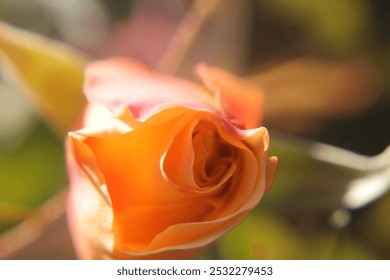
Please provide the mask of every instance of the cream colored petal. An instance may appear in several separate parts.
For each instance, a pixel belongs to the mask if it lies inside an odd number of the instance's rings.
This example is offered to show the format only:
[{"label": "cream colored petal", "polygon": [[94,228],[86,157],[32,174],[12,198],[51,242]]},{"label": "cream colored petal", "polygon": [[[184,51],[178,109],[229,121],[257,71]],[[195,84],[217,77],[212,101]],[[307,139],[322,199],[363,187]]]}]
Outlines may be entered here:
[{"label": "cream colored petal", "polygon": [[94,191],[98,192],[109,206],[111,206],[111,200],[107,188],[104,176],[100,170],[97,164],[95,156],[90,148],[76,137],[72,137],[72,133],[69,134],[68,141],[69,151],[74,157],[75,164],[78,164],[77,168],[74,168],[69,170],[70,175],[71,179],[73,177],[81,176],[72,174],[74,172],[80,172],[76,169],[79,167],[84,171],[84,175],[88,177],[91,184],[94,188]]},{"label": "cream colored petal", "polygon": [[270,190],[274,181],[274,180],[276,173],[278,161],[278,158],[274,156],[269,158],[268,159],[266,169],[266,187],[265,194],[267,194]]},{"label": "cream colored petal", "polygon": [[113,258],[114,235],[112,230],[113,214],[112,208],[97,190],[92,182],[79,166],[74,157],[72,150],[71,145],[67,145],[67,164],[70,175],[70,190],[68,204],[68,216],[69,226],[78,256],[82,259],[109,259]]}]

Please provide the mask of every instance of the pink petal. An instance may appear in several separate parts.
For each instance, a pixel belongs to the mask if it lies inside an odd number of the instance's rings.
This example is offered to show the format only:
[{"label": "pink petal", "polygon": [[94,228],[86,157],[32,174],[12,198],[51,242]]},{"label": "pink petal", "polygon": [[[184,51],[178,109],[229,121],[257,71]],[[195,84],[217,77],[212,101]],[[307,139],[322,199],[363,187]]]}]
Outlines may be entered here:
[{"label": "pink petal", "polygon": [[188,81],[152,72],[148,67],[134,60],[123,58],[115,58],[92,63],[87,67],[85,80],[84,90],[89,102],[102,104],[114,110],[126,104],[134,116],[139,119],[144,120],[150,115],[152,110],[171,105],[175,106],[179,105],[196,109],[206,109],[216,111],[212,99],[202,87]]}]

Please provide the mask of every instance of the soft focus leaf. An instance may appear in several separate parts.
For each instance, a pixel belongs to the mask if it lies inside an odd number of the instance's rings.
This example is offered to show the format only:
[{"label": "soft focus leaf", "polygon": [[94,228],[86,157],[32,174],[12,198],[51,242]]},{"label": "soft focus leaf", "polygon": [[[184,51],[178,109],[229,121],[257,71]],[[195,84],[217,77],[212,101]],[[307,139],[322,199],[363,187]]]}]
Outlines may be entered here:
[{"label": "soft focus leaf", "polygon": [[356,51],[369,45],[372,33],[367,32],[370,27],[370,14],[368,5],[369,1],[356,0],[319,0],[315,1],[305,0],[278,0],[276,1],[264,1],[268,6],[279,12],[284,16],[289,18],[293,18],[302,24],[306,31],[310,40],[322,48],[335,53],[343,53]]},{"label": "soft focus leaf", "polygon": [[304,240],[299,236],[297,231],[276,216],[263,211],[259,213],[252,214],[238,227],[230,232],[218,242],[219,252],[223,259],[305,259],[306,256]]},{"label": "soft focus leaf", "polygon": [[377,203],[369,208],[365,212],[361,214],[361,218],[356,224],[354,229],[358,232],[358,237],[360,242],[367,245],[381,255],[386,259],[390,259],[390,221],[389,217],[390,209],[390,193],[385,196]]},{"label": "soft focus leaf", "polygon": [[30,93],[33,99],[44,116],[61,132],[67,131],[75,122],[82,109],[84,102],[84,98],[82,94],[83,68],[86,61],[83,57],[67,47],[44,38],[15,28],[0,22],[0,49],[2,68],[6,75],[11,77],[18,85],[21,89]]},{"label": "soft focus leaf", "polygon": [[58,191],[61,187],[65,185],[66,179],[63,152],[62,147],[63,143],[49,130],[41,124],[34,127],[26,140],[10,152],[0,151],[0,212],[0,230],[19,222],[28,216],[38,206]]},{"label": "soft focus leaf", "polygon": [[32,106],[24,94],[12,89],[0,80],[0,150],[6,147],[8,151],[19,144],[27,135],[31,127],[34,123],[34,119]]},{"label": "soft focus leaf", "polygon": [[363,260],[378,259],[378,257],[365,247],[363,243],[358,243],[352,239],[348,239],[340,248],[337,248],[332,256],[332,259],[341,260]]},{"label": "soft focus leaf", "polygon": [[[2,202],[0,199],[0,221],[5,224],[14,224],[19,222],[28,217],[33,213],[32,209],[23,207],[24,206],[15,205],[10,203]],[[0,231],[1,233],[1,229],[0,227]]]},{"label": "soft focus leaf", "polygon": [[261,211],[252,214],[238,227],[230,232],[218,242],[218,250],[219,254],[222,259],[285,259],[289,260],[294,259],[317,259],[321,260],[332,259],[376,259],[375,254],[362,244],[345,232],[339,232],[326,226],[326,224],[320,224],[308,231],[303,228],[313,226],[313,222],[309,220],[306,221],[306,225],[299,224],[276,212],[271,213],[270,209],[266,210],[263,206]]}]

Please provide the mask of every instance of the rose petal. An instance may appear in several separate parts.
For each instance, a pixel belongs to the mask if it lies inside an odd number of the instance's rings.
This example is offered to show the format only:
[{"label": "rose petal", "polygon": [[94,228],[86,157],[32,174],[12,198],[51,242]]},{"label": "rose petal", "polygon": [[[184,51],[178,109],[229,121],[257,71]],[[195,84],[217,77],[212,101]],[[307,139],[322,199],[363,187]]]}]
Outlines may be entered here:
[{"label": "rose petal", "polygon": [[132,112],[133,116],[141,120],[145,120],[151,115],[151,111],[158,106],[167,105],[182,106],[201,109],[215,110],[212,99],[202,87],[188,81],[151,72],[145,65],[130,59],[120,58],[116,58],[93,63],[88,66],[85,75],[85,81],[84,90],[89,102],[102,104],[114,110],[126,104]]},{"label": "rose petal", "polygon": [[[198,163],[204,160],[208,157],[210,152],[199,148],[195,151],[195,146],[199,144],[193,142],[193,136],[194,130],[198,125],[206,120],[210,123],[215,133],[219,133],[218,130],[223,128],[219,127],[212,123],[222,123],[222,120],[218,117],[210,118],[210,113],[204,112],[200,112],[198,117],[189,122],[175,137],[163,157],[161,163],[161,171],[168,182],[184,191],[188,191],[195,193],[203,194],[213,192],[225,183],[235,171],[236,167],[231,158],[223,160],[226,161],[232,162],[232,165],[224,172],[223,177],[218,178],[216,183],[212,183],[212,177],[205,173],[205,168],[201,169],[197,168]],[[204,184],[199,184],[199,176],[208,177],[208,178]],[[221,141],[218,135],[216,141]],[[214,168],[218,168],[218,166],[214,166]],[[179,165],[181,168],[177,168]]]},{"label": "rose petal", "polygon": [[67,165],[70,176],[70,190],[67,208],[69,226],[78,256],[83,259],[93,259],[112,258],[112,253],[114,242],[114,237],[112,229],[113,213],[111,206],[104,198],[100,192],[96,191],[93,181],[79,168],[71,148],[72,145],[68,142],[66,146],[67,151]]},{"label": "rose petal", "polygon": [[262,116],[262,112],[263,96],[261,91],[258,86],[246,80],[238,78],[238,77],[222,69],[216,67],[212,67],[203,63],[196,66],[196,73],[202,80],[206,87],[215,92],[217,100],[221,105],[226,114],[232,118],[231,121],[235,122],[239,127],[241,123],[246,129],[258,127],[261,122]]},{"label": "rose petal", "polygon": [[278,158],[274,156],[269,158],[268,159],[266,165],[266,186],[265,193],[263,194],[267,194],[270,190],[274,181],[275,178],[278,161]]},{"label": "rose petal", "polygon": [[[210,222],[198,222],[182,224],[177,224],[170,227],[156,237],[148,247],[146,252],[132,252],[128,250],[127,254],[133,255],[138,256],[136,255],[155,254],[163,251],[180,250],[187,250],[202,247],[216,240],[222,235],[236,226],[245,218],[248,212],[241,212],[234,216],[219,220]],[[122,253],[127,253],[123,250]],[[130,249],[125,247],[123,248]]]}]

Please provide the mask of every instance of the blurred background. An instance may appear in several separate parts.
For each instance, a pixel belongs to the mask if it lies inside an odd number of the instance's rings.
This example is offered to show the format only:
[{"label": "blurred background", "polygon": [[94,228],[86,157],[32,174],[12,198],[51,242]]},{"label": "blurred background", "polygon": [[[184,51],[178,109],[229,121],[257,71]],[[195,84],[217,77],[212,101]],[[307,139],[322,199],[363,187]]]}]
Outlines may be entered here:
[{"label": "blurred background", "polygon": [[[66,225],[65,210],[67,179],[63,150],[65,133],[77,119],[83,106],[82,87],[82,67],[86,61],[115,56],[128,56],[142,61],[158,71],[195,80],[192,69],[195,64],[202,61],[225,68],[259,85],[264,93],[264,124],[271,133],[271,154],[279,157],[279,167],[273,188],[247,220],[218,241],[211,249],[199,257],[206,259],[390,259],[390,253],[390,151],[385,149],[390,145],[390,2],[386,0],[256,0],[234,1],[226,0],[204,1],[177,0],[147,1],[123,0],[0,0],[0,20],[20,29],[40,34],[40,44],[31,43],[36,36],[26,40],[15,35],[8,25],[0,30],[0,259],[76,259]],[[58,62],[50,57],[55,46],[42,42],[56,40],[77,50],[81,62],[74,66],[65,54]],[[60,73],[73,73],[69,75],[53,75],[62,64]]]}]

